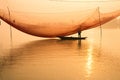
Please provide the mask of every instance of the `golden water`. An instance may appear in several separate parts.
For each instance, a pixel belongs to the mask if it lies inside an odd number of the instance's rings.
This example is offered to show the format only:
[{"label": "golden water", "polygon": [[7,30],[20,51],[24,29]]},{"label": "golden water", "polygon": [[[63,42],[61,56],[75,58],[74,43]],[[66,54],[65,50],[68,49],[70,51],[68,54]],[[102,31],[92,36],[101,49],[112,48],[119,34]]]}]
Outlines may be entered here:
[{"label": "golden water", "polygon": [[113,27],[114,24],[114,28],[109,29],[105,29],[104,27],[102,37],[101,39],[100,34],[99,28],[93,29],[86,31],[84,31],[82,35],[89,37],[85,40],[80,41],[74,40],[59,40],[58,38],[52,39],[47,39],[31,36],[23,33],[12,28],[12,40],[11,42],[10,35],[9,27],[6,23],[2,22],[2,24],[0,27],[0,80],[120,80],[120,37],[119,39],[120,33],[119,26],[116,22],[115,24],[108,23]]}]

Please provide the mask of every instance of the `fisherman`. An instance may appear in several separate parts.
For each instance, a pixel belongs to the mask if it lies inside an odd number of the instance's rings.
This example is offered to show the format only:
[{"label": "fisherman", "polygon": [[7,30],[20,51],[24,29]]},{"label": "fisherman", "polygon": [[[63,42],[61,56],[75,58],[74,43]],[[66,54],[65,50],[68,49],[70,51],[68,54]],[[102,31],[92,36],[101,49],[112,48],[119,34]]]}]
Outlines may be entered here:
[{"label": "fisherman", "polygon": [[81,31],[78,31],[78,37],[81,38]]},{"label": "fisherman", "polygon": [[0,26],[1,24],[1,19],[0,21]]}]

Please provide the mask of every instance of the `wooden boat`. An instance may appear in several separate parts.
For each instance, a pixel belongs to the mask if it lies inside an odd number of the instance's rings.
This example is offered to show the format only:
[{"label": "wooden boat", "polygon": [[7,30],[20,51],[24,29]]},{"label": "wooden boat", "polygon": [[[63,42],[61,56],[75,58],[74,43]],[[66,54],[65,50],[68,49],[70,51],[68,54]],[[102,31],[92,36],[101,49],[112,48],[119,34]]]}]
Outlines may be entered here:
[{"label": "wooden boat", "polygon": [[[98,26],[110,21],[111,20],[119,16],[120,16],[120,10],[118,10],[106,13],[102,13],[100,10],[100,8],[96,8],[87,10],[82,11],[84,12],[77,10],[79,11],[63,12],[53,12],[45,13],[37,12],[39,13],[22,12],[13,10],[8,7],[4,8],[6,9],[0,9],[0,19],[1,19],[15,28],[21,31],[35,36],[44,37],[50,37],[48,38],[55,37],[60,37],[62,39],[67,39],[63,36],[65,36],[73,34],[80,32],[84,30],[90,29]],[[76,38],[68,37],[70,38],[68,39],[78,39]]]}]

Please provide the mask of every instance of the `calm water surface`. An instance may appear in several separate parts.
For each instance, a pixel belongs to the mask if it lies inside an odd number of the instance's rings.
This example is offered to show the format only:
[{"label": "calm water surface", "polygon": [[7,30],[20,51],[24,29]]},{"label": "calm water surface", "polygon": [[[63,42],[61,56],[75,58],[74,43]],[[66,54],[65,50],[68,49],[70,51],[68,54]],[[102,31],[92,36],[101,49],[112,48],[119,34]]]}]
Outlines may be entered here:
[{"label": "calm water surface", "polygon": [[9,36],[9,30],[5,29],[1,29],[1,33],[0,48],[0,80],[120,80],[120,40],[119,36],[120,34],[120,30],[118,29],[103,29],[103,35],[101,39],[100,37],[100,33],[95,31],[100,31],[97,29],[91,31],[87,31],[84,35],[88,36],[89,37],[85,40],[80,41],[74,40],[69,40],[49,39],[43,39],[29,36],[29,35],[19,32],[14,31],[13,34],[12,43]]}]

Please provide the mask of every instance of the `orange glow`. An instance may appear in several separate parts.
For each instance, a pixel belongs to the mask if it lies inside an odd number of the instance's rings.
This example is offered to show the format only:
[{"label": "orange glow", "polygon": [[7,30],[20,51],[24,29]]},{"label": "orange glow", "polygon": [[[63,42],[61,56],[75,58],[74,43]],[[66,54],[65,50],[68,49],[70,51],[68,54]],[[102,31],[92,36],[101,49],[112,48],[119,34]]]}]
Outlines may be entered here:
[{"label": "orange glow", "polygon": [[[120,1],[114,2],[113,4],[112,0],[34,0],[36,1],[32,0],[6,0],[8,1],[3,0],[0,2],[6,2],[6,5],[7,3],[9,7],[12,7],[10,8],[14,10],[29,11],[43,12],[58,11],[69,11],[80,10],[84,10],[85,8],[89,9],[87,8],[94,8],[99,6],[104,8],[103,9],[106,7],[107,7],[115,9],[118,9],[120,2]],[[112,8],[111,5],[114,5]],[[106,4],[109,3],[109,5]],[[78,2],[81,1],[83,2]],[[103,2],[106,1],[105,3]],[[112,2],[109,2],[110,1]]]}]

